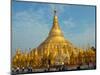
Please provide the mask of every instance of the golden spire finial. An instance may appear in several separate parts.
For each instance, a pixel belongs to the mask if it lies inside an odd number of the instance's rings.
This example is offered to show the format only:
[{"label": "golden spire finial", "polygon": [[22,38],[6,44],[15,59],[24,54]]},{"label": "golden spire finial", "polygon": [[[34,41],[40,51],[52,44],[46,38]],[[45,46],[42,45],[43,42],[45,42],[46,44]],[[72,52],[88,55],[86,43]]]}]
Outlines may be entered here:
[{"label": "golden spire finial", "polygon": [[54,10],[54,14],[55,16],[57,12],[55,8]]},{"label": "golden spire finial", "polygon": [[54,9],[54,14],[53,25],[50,32],[49,31],[49,36],[63,36],[63,35],[58,22],[58,18],[56,9]]}]

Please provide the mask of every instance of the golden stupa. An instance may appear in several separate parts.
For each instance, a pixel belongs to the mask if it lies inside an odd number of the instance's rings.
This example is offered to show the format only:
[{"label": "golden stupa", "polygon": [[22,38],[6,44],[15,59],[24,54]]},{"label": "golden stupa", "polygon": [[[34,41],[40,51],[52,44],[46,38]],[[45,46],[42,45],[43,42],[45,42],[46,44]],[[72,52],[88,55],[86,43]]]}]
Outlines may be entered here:
[{"label": "golden stupa", "polygon": [[30,53],[33,51],[34,52],[36,50],[38,54],[44,58],[44,57],[48,59],[47,60],[51,61],[50,62],[50,65],[54,65],[57,64],[55,65],[60,64],[58,65],[64,64],[65,59],[68,64],[70,60],[70,57],[73,53],[74,57],[78,54],[78,52],[77,48],[75,48],[73,44],[64,38],[64,36],[60,28],[58,21],[58,17],[56,13],[57,13],[55,9],[54,12],[54,14],[53,25],[50,31],[48,36],[45,41],[41,43],[37,48],[33,49]]},{"label": "golden stupa", "polygon": [[65,39],[63,34],[61,30],[58,22],[58,18],[56,10],[54,10],[54,14],[53,25],[50,31],[48,36],[44,42],[43,42],[36,48],[31,49],[31,51],[27,53],[28,52],[21,52],[20,49],[17,49],[15,56],[13,56],[12,61],[12,68],[16,68],[14,69],[18,68],[22,69],[23,68],[32,67],[32,69],[41,68],[46,67],[46,68],[58,65],[64,65],[68,66],[84,64],[88,63],[92,61],[93,62],[95,62],[95,51],[93,51],[93,49],[86,50],[86,51],[80,48],[75,47],[71,42]]}]

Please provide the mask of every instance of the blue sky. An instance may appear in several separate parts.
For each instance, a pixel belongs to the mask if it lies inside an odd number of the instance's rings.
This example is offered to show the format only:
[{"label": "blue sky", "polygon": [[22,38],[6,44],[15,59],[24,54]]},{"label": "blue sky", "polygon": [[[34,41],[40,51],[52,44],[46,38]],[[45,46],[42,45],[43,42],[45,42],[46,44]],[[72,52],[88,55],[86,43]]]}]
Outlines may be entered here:
[{"label": "blue sky", "polygon": [[12,4],[12,51],[15,52],[16,48],[21,48],[24,52],[24,50],[28,50],[30,48],[34,48],[36,47],[45,40],[48,35],[49,32],[52,26],[53,20],[53,11],[56,7],[58,17],[59,19],[59,24],[61,28],[66,39],[70,40],[75,46],[82,47],[82,48],[88,46],[86,45],[90,44],[90,46],[95,46],[95,6],[89,6],[77,5],[59,4],[53,4],[43,3],[25,2],[15,2],[15,0]]}]

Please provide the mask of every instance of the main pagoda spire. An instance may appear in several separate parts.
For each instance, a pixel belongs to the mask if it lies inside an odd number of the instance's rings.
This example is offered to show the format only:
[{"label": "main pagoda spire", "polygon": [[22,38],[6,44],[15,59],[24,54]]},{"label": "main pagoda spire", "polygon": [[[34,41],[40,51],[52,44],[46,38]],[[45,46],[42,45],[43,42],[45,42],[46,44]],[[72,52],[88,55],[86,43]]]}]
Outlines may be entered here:
[{"label": "main pagoda spire", "polygon": [[49,31],[49,36],[63,36],[62,32],[59,25],[58,20],[57,12],[58,11],[54,10],[54,14],[53,25],[50,32]]}]

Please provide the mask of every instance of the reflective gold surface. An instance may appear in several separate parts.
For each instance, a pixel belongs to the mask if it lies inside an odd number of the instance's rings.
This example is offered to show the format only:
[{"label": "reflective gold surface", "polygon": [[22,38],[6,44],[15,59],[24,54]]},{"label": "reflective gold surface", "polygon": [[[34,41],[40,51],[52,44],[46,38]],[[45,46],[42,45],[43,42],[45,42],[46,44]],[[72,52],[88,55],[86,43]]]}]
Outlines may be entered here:
[{"label": "reflective gold surface", "polygon": [[58,65],[65,65],[69,66],[74,65],[78,65],[83,64],[91,62],[89,61],[95,62],[95,51],[92,49],[91,48],[87,50],[84,50],[76,47],[69,41],[65,39],[63,34],[61,30],[58,22],[58,18],[56,14],[56,10],[54,14],[53,25],[50,31],[48,36],[38,47],[33,49],[29,52],[21,52],[19,48],[16,52],[16,54],[12,59],[12,67],[14,68],[18,67],[22,68],[29,67],[31,66],[34,70],[34,68],[40,68],[47,67],[47,68],[51,66]]}]

